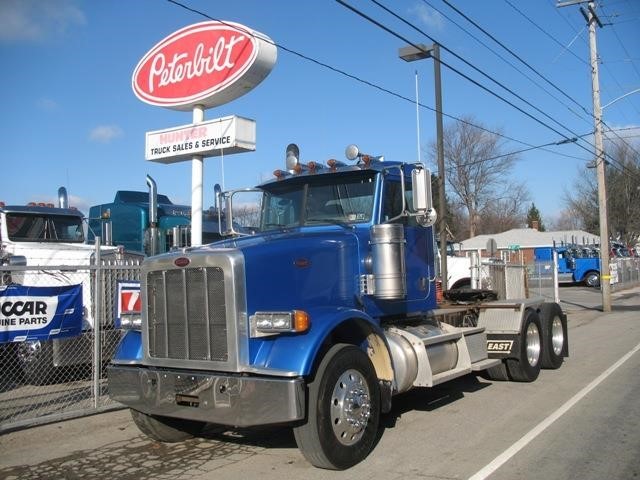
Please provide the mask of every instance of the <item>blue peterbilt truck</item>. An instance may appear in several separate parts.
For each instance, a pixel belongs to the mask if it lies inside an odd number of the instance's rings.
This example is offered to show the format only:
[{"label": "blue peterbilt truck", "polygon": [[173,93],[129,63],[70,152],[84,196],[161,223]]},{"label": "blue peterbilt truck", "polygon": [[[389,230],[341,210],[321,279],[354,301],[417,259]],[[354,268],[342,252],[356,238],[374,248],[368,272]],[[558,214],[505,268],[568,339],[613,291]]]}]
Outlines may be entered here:
[{"label": "blue peterbilt truck", "polygon": [[206,246],[188,248],[145,259],[142,274],[142,328],[127,330],[109,368],[109,392],[112,398],[128,407],[138,428],[153,439],[174,443],[198,434],[206,423],[238,427],[278,424],[291,424],[299,448],[311,464],[326,469],[346,469],[363,460],[374,446],[381,412],[390,412],[393,396],[416,387],[430,387],[467,374],[482,373],[495,380],[535,381],[541,368],[559,368],[568,354],[567,318],[558,305],[538,299],[507,300],[439,309],[436,300],[433,229],[435,214],[431,204],[430,174],[422,164],[393,162],[361,153],[354,145],[345,151],[352,165],[337,161],[300,163],[298,147],[287,147],[286,170],[276,170],[274,179],[256,187],[262,196],[260,225],[254,233],[243,236],[232,227],[233,198],[244,191],[222,192],[216,187],[217,204],[227,212],[224,233],[232,237]]}]

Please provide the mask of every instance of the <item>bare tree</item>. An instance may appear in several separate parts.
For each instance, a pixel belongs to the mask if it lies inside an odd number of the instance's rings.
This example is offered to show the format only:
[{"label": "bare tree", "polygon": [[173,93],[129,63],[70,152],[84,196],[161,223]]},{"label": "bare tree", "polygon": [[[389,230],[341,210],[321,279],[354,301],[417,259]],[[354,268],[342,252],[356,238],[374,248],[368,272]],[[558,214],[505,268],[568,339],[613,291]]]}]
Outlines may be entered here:
[{"label": "bare tree", "polygon": [[[517,157],[511,154],[504,154],[504,140],[499,135],[483,130],[483,126],[469,115],[460,121],[450,124],[444,129],[443,136],[447,182],[453,199],[467,211],[469,237],[482,233],[496,233],[506,227],[511,228],[524,225],[526,221],[526,210],[529,199],[529,194],[525,185],[510,179],[508,175]],[[432,152],[436,151],[433,144]]]},{"label": "bare tree", "polygon": [[[611,237],[626,244],[635,244],[640,238],[640,218],[637,213],[637,209],[640,204],[640,159],[636,150],[626,143],[619,141],[610,143],[607,147],[611,160],[606,168],[606,181],[609,230]],[[564,199],[566,215],[576,219],[579,227],[589,232],[599,232],[599,209],[597,180],[595,169],[585,167],[579,172],[571,190],[564,193]]]},{"label": "bare tree", "polygon": [[233,217],[235,222],[244,227],[255,227],[259,225],[260,221],[260,205],[256,204],[243,204],[233,208]]},{"label": "bare tree", "polygon": [[640,218],[638,214],[638,207],[640,203],[640,157],[637,149],[633,149],[628,143],[617,141],[612,144],[610,151],[615,162],[607,167],[607,198],[609,218],[609,229],[612,237],[626,245],[635,245],[640,237]]},{"label": "bare tree", "polygon": [[[578,173],[570,190],[565,189],[563,197],[565,207],[563,215],[566,217],[564,223],[576,225],[583,230],[594,233],[599,229],[598,191],[596,173],[595,169],[591,169],[584,166]],[[570,222],[569,217],[575,220]]]},{"label": "bare tree", "polygon": [[578,217],[568,208],[567,208],[560,212],[559,216],[551,221],[549,227],[550,231],[573,230],[583,229],[582,224]]},{"label": "bare tree", "polygon": [[504,193],[504,196],[500,198],[493,198],[486,203],[482,209],[480,214],[482,221],[477,233],[497,233],[516,228],[521,228],[526,226],[527,206],[530,200],[530,195],[528,190],[524,184],[512,182],[509,191]]}]

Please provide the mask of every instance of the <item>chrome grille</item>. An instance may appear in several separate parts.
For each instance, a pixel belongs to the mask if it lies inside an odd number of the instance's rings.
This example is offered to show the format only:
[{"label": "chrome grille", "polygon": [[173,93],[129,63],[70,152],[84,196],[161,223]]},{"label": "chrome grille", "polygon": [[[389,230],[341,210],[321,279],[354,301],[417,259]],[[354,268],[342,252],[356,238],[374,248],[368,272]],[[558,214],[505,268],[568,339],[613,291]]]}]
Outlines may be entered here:
[{"label": "chrome grille", "polygon": [[224,272],[220,267],[200,267],[187,269],[178,269],[150,272],[147,277],[147,319],[150,357],[166,359],[228,361],[228,341],[226,315]]}]

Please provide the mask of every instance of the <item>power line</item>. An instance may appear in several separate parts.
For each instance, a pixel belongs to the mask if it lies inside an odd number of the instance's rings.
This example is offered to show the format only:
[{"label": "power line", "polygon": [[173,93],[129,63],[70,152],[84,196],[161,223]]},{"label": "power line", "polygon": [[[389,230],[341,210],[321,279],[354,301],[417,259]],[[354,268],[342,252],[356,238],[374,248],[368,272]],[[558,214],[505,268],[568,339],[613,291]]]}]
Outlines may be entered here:
[{"label": "power line", "polygon": [[[511,7],[528,21],[546,36],[551,39],[554,43],[558,44],[560,47],[565,48],[563,44],[560,42],[553,36],[535,22],[528,16],[514,5],[508,0],[503,0]],[[573,52],[569,50],[572,55],[581,62],[588,66],[590,64]]]},{"label": "power line", "polygon": [[[610,24],[611,28],[617,40],[624,52],[627,56],[628,58],[632,58],[629,52],[619,36],[614,24]],[[639,80],[640,78],[640,72],[633,61],[631,61],[632,66],[638,76]],[[606,13],[604,10],[603,5],[599,5],[601,9],[606,16]]]},{"label": "power line", "polygon": [[[532,67],[518,55],[483,28],[478,23],[474,21],[456,7],[450,4],[449,0],[441,0],[447,5],[471,23],[510,53],[530,68],[534,70],[537,74],[542,76],[547,82],[552,83],[543,76],[539,72]],[[581,106],[578,102],[558,88],[558,87],[553,86],[559,91],[569,98],[578,105],[593,118],[595,119],[594,115],[586,110],[586,108]],[[509,2],[509,0],[505,0],[505,2],[509,3],[513,8],[530,21],[535,24],[535,23]],[[615,161],[610,155],[605,152],[605,156],[608,156],[613,161]],[[623,139],[613,132],[619,139],[625,143]],[[636,151],[631,145],[627,144],[634,152]],[[604,122],[600,119],[601,123],[609,128]],[[371,0],[375,2],[377,0]]]},{"label": "power line", "polygon": [[[463,12],[452,4],[447,0],[441,0],[457,13],[464,18],[500,46],[517,59],[528,68],[573,103],[580,107],[589,117],[594,116],[585,107],[572,97],[561,89],[553,82],[531,65],[519,55],[511,49]],[[583,60],[584,63],[587,63]]]},{"label": "power line", "polygon": [[[361,78],[308,56],[296,51],[276,42],[269,42],[278,48],[291,54],[353,80],[415,105],[415,100]],[[442,111],[442,114],[446,117],[508,140],[530,147],[534,146],[529,143],[515,138],[486,128]],[[230,26],[230,24],[184,4],[176,0],[166,0],[170,3],[208,19]],[[418,103],[420,107],[436,112],[434,108],[424,104]],[[248,30],[242,30],[247,34],[253,36],[252,32]],[[563,156],[567,156],[557,152],[549,151],[552,153]],[[238,25],[233,25],[234,28],[239,28]]]},{"label": "power line", "polygon": [[[497,80],[493,77],[471,63],[413,24],[383,5],[376,0],[370,0],[375,4],[396,18],[417,31],[433,42],[438,44],[443,49],[468,66],[508,92],[532,108],[567,130],[571,131],[561,123],[519,95],[508,87]],[[513,103],[447,63],[439,59],[440,64],[445,66],[458,75],[511,106],[538,123],[553,131],[562,137],[567,138],[567,136]],[[420,47],[406,38],[350,5],[342,0],[335,0],[339,3],[365,19],[399,39],[412,46],[420,50]]]},{"label": "power line", "polygon": [[[530,105],[531,104],[519,96],[473,65],[426,33],[376,0],[370,0],[375,4],[396,18],[422,34],[434,42],[440,44],[442,48],[471,67],[521,99]],[[568,141],[569,138],[527,112],[516,106],[511,102],[502,97],[444,62],[439,58],[440,63],[469,81],[495,96],[556,133]],[[420,50],[420,47],[384,25],[355,8],[347,4],[342,0],[335,0],[339,3],[373,24],[387,32]],[[563,127],[573,134],[575,138],[583,140],[591,147],[593,146],[590,142],[586,142],[583,137],[577,134],[567,127]],[[580,144],[576,145],[591,154],[591,150]],[[610,158],[612,163],[616,160],[604,151],[605,156]],[[546,116],[550,118],[555,122],[559,124],[559,122],[552,118],[547,113],[541,112]],[[448,4],[447,0],[442,1]],[[535,107],[537,111],[541,111]]]},{"label": "power line", "polygon": [[[543,147],[549,147],[547,146],[559,145],[568,143],[572,143],[578,139],[573,139],[551,142],[544,144],[518,150],[478,160],[458,165],[455,167],[462,167],[471,166],[498,159],[515,155],[525,152],[537,149],[541,149],[545,151],[554,152]],[[577,157],[572,157],[580,160],[587,161],[589,160]]]},{"label": "power line", "polygon": [[[552,120],[560,125],[568,131],[574,136],[578,135],[570,129],[548,115],[503,85],[492,77],[473,65],[469,62],[408,21],[380,3],[376,0],[370,0],[388,13],[417,31],[435,43],[440,44],[442,48],[503,88]],[[440,63],[467,80],[482,89],[511,106],[525,115],[551,130],[563,138],[568,139],[566,135],[561,133],[557,130],[491,90],[448,64],[444,62],[439,58]],[[373,24],[417,49],[420,50],[419,46],[352,6],[347,4],[342,0],[335,0],[339,3]],[[593,153],[584,146],[578,143],[579,147],[591,153]],[[589,146],[592,146],[589,142]]]},{"label": "power line", "polygon": [[[608,75],[614,82],[618,87],[621,93],[625,93],[624,88],[620,83],[617,78],[612,72],[607,62],[603,62],[602,64],[605,70]],[[582,31],[578,32],[578,31],[565,16],[561,14],[558,8],[554,8],[554,10],[567,24],[575,33],[580,33],[581,35]],[[588,47],[588,40],[584,37],[583,40]],[[640,115],[640,110],[639,110],[634,106],[633,107]],[[628,118],[623,113],[624,118]],[[552,3],[556,0],[550,0]]]},{"label": "power line", "polygon": [[501,54],[457,22],[441,10],[436,7],[427,0],[421,0],[427,5],[455,25],[480,44],[530,81],[550,96],[563,105],[572,113],[577,117],[588,123],[591,121],[586,119],[579,113],[574,110],[556,96],[549,90],[523,71]]},{"label": "power line", "polygon": [[[407,97],[354,75],[332,66],[270,40],[273,45],[289,53],[353,80],[415,105],[415,100]],[[548,145],[535,146],[529,143],[495,131],[486,128],[442,111],[442,114],[446,117],[508,140],[530,147],[524,151],[538,149],[557,155],[580,160],[587,161],[583,158],[565,154],[544,148]],[[187,6],[176,0],[166,0],[170,3],[208,19],[230,26],[230,24],[191,7]],[[420,107],[435,112],[435,109],[421,103],[417,103]],[[241,28],[247,34],[253,36],[253,32]],[[559,134],[565,141],[570,139],[558,132],[554,132]],[[407,43],[412,44],[408,40],[401,38]],[[585,146],[577,145],[582,148],[586,150]],[[474,84],[478,84],[474,80],[470,79]],[[239,28],[238,25],[233,25],[234,28]],[[558,142],[554,142],[551,144],[558,144]],[[481,86],[481,88],[486,89],[486,87]],[[516,105],[516,109],[521,110]]]}]

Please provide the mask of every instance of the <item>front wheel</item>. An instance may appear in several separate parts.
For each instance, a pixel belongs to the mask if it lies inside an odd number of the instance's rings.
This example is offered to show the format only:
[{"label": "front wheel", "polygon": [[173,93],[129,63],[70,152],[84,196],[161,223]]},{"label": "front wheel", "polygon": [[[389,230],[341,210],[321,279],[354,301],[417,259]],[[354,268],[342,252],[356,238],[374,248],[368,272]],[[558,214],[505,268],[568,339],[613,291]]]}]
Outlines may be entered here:
[{"label": "front wheel", "polygon": [[589,272],[586,276],[584,281],[587,286],[596,288],[600,286],[600,276],[598,272]]},{"label": "front wheel", "polygon": [[23,373],[26,383],[36,386],[48,385],[58,381],[59,367],[54,366],[53,349],[53,344],[51,340],[34,341],[22,342],[19,347],[19,351],[18,355],[23,365]]},{"label": "front wheel", "polygon": [[131,409],[132,418],[137,427],[145,434],[154,440],[167,443],[174,443],[183,441],[193,437],[201,432],[205,424],[202,422],[146,414],[137,410]]},{"label": "front wheel", "polygon": [[537,313],[531,309],[524,312],[524,318],[520,335],[520,348],[519,355],[517,359],[510,358],[506,360],[510,378],[515,381],[526,382],[531,382],[537,379],[541,368],[541,356],[543,349],[542,329],[540,319]]},{"label": "front wheel", "polygon": [[319,366],[314,379],[308,386],[308,412],[306,423],[294,429],[294,435],[299,448],[307,460],[316,467],[337,470],[347,469],[363,460],[372,449],[377,435],[380,410],[380,392],[377,377],[369,359],[363,351],[352,345],[339,344],[332,347],[325,356]]}]

